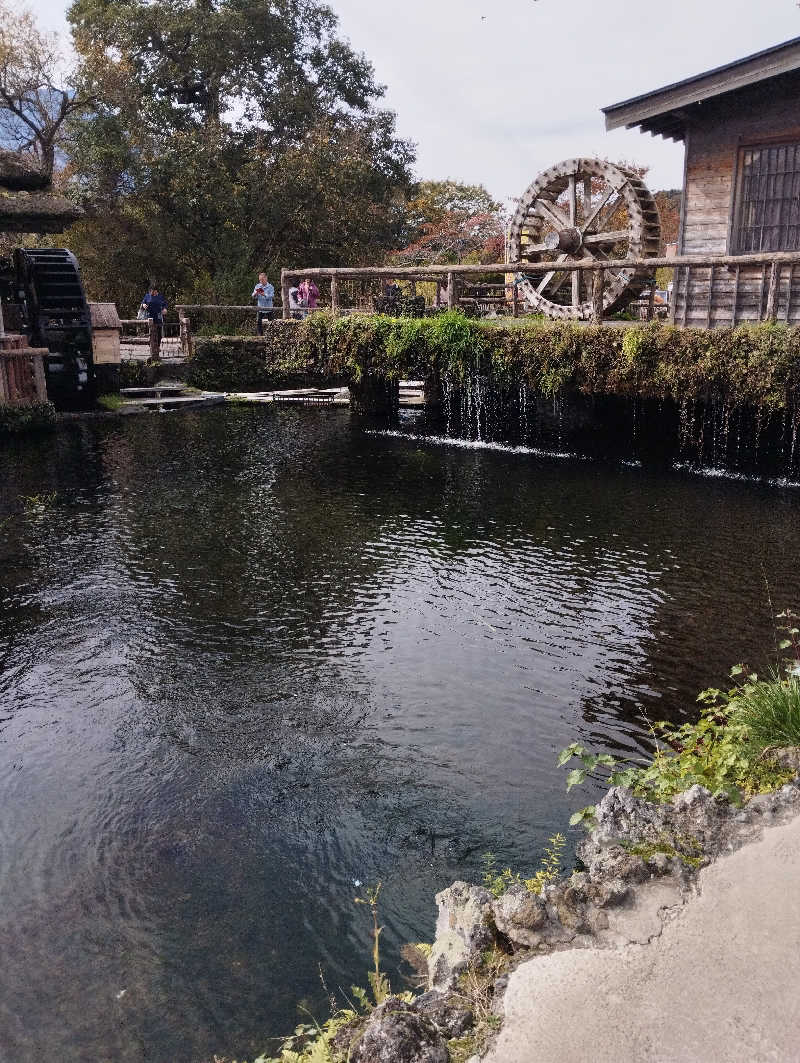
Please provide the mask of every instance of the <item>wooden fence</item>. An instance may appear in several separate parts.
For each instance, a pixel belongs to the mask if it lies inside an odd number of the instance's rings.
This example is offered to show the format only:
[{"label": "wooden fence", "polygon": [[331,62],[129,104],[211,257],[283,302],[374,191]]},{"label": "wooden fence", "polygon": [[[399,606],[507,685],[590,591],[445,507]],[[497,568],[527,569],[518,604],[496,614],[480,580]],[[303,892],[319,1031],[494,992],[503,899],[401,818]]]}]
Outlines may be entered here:
[{"label": "wooden fence", "polygon": [[[670,258],[599,260],[595,258],[553,263],[501,263],[497,264],[387,267],[320,267],[281,271],[281,284],[283,318],[290,318],[289,292],[292,282],[305,278],[330,281],[332,312],[339,313],[339,282],[345,280],[435,280],[446,288],[448,308],[461,306],[461,290],[466,282],[477,277],[522,275],[534,278],[552,272],[579,272],[585,276],[584,289],[591,292],[589,320],[601,324],[607,313],[605,304],[607,275],[625,272],[654,278],[656,269],[667,268],[674,269],[674,284],[670,318],[675,324],[708,327],[737,324],[749,321],[783,321],[800,325],[800,252],[772,252],[731,256],[682,256]],[[567,304],[560,316],[567,319],[579,316]]]}]

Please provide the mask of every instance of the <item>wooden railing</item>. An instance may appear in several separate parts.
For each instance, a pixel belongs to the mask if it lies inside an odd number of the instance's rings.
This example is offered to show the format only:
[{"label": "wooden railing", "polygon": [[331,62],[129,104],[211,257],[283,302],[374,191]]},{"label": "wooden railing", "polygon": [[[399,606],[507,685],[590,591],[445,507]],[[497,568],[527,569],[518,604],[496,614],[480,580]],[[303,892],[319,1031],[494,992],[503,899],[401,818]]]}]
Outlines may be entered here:
[{"label": "wooden railing", "polygon": [[[319,267],[282,271],[281,283],[283,318],[290,319],[289,291],[292,281],[308,278],[330,281],[332,311],[339,313],[339,282],[345,280],[434,280],[446,286],[448,308],[459,306],[459,288],[465,279],[523,274],[534,278],[556,268],[558,272],[579,272],[585,276],[584,289],[591,293],[591,311],[585,316],[595,323],[603,322],[606,314],[606,275],[629,272],[654,279],[656,269],[667,268],[675,270],[670,315],[676,324],[709,327],[736,324],[747,321],[784,321],[800,325],[800,252],[770,252],[759,254],[604,260],[594,258],[554,263],[505,263],[466,265],[372,267]],[[576,317],[570,307],[564,306],[563,318]]]},{"label": "wooden railing", "polygon": [[0,405],[23,406],[47,402],[47,395],[44,358],[48,352],[42,349],[33,349],[26,346],[26,339],[23,335],[19,337],[5,336],[0,341],[4,346],[0,351]]}]

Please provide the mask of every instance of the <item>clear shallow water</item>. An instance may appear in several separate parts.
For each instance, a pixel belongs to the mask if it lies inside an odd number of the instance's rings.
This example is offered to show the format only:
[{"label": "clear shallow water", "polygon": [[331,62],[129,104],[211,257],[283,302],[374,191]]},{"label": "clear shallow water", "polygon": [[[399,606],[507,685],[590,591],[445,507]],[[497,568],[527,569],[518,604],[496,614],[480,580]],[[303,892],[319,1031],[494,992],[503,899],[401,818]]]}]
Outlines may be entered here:
[{"label": "clear shallow water", "polygon": [[[457,877],[477,877],[486,849],[523,870],[535,864],[541,845],[592,792],[567,797],[555,753],[572,740],[633,753],[647,745],[642,709],[656,719],[691,712],[695,695],[741,658],[760,665],[771,642],[770,613],[798,601],[798,489],[621,467],[360,433],[346,411],[235,409],[74,426],[42,441],[0,445],[0,735],[0,1060],[27,1063],[43,1059],[194,1062],[222,1053],[247,1057],[295,1025],[298,999],[325,1015],[318,964],[331,988],[364,981],[369,945],[365,912],[353,905],[354,881],[381,882],[387,963],[395,976],[400,943],[431,938],[435,892]],[[25,513],[20,496],[52,493],[53,506]]]}]

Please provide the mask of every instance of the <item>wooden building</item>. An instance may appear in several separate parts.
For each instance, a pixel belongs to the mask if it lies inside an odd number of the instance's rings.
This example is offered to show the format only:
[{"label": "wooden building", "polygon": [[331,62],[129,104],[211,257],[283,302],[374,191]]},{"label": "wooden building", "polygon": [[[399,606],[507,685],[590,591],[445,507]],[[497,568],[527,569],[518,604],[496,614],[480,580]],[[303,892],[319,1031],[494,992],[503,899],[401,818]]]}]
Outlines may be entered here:
[{"label": "wooden building", "polygon": [[[685,176],[677,255],[725,255],[734,258],[750,253],[800,252],[800,36],[781,45],[636,98],[603,109],[607,129],[634,128],[685,143]],[[768,304],[778,320],[800,323],[800,265],[776,262],[769,264],[686,265],[675,271],[673,310],[676,323],[702,326],[727,325],[766,318]]]},{"label": "wooden building", "polygon": [[89,303],[91,316],[93,359],[98,390],[101,394],[119,391],[120,381],[121,350],[120,341],[122,326],[115,303]]}]

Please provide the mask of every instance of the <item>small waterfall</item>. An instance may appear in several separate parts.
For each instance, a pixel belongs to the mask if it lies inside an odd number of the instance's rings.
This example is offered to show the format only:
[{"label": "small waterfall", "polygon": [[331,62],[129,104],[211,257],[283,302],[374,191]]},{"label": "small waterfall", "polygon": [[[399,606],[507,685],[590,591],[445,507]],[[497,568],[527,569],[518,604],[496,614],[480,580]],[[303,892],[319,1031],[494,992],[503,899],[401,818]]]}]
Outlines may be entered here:
[{"label": "small waterfall", "polygon": [[531,447],[542,453],[572,453],[597,459],[623,460],[636,459],[652,464],[676,462],[697,469],[797,479],[800,462],[798,443],[800,408],[778,412],[763,408],[735,405],[721,395],[704,399],[686,395],[678,401],[574,392],[543,396],[520,374],[510,379],[505,371],[494,373],[477,358],[458,372],[444,372],[441,377],[442,431],[448,437],[477,443]]}]

